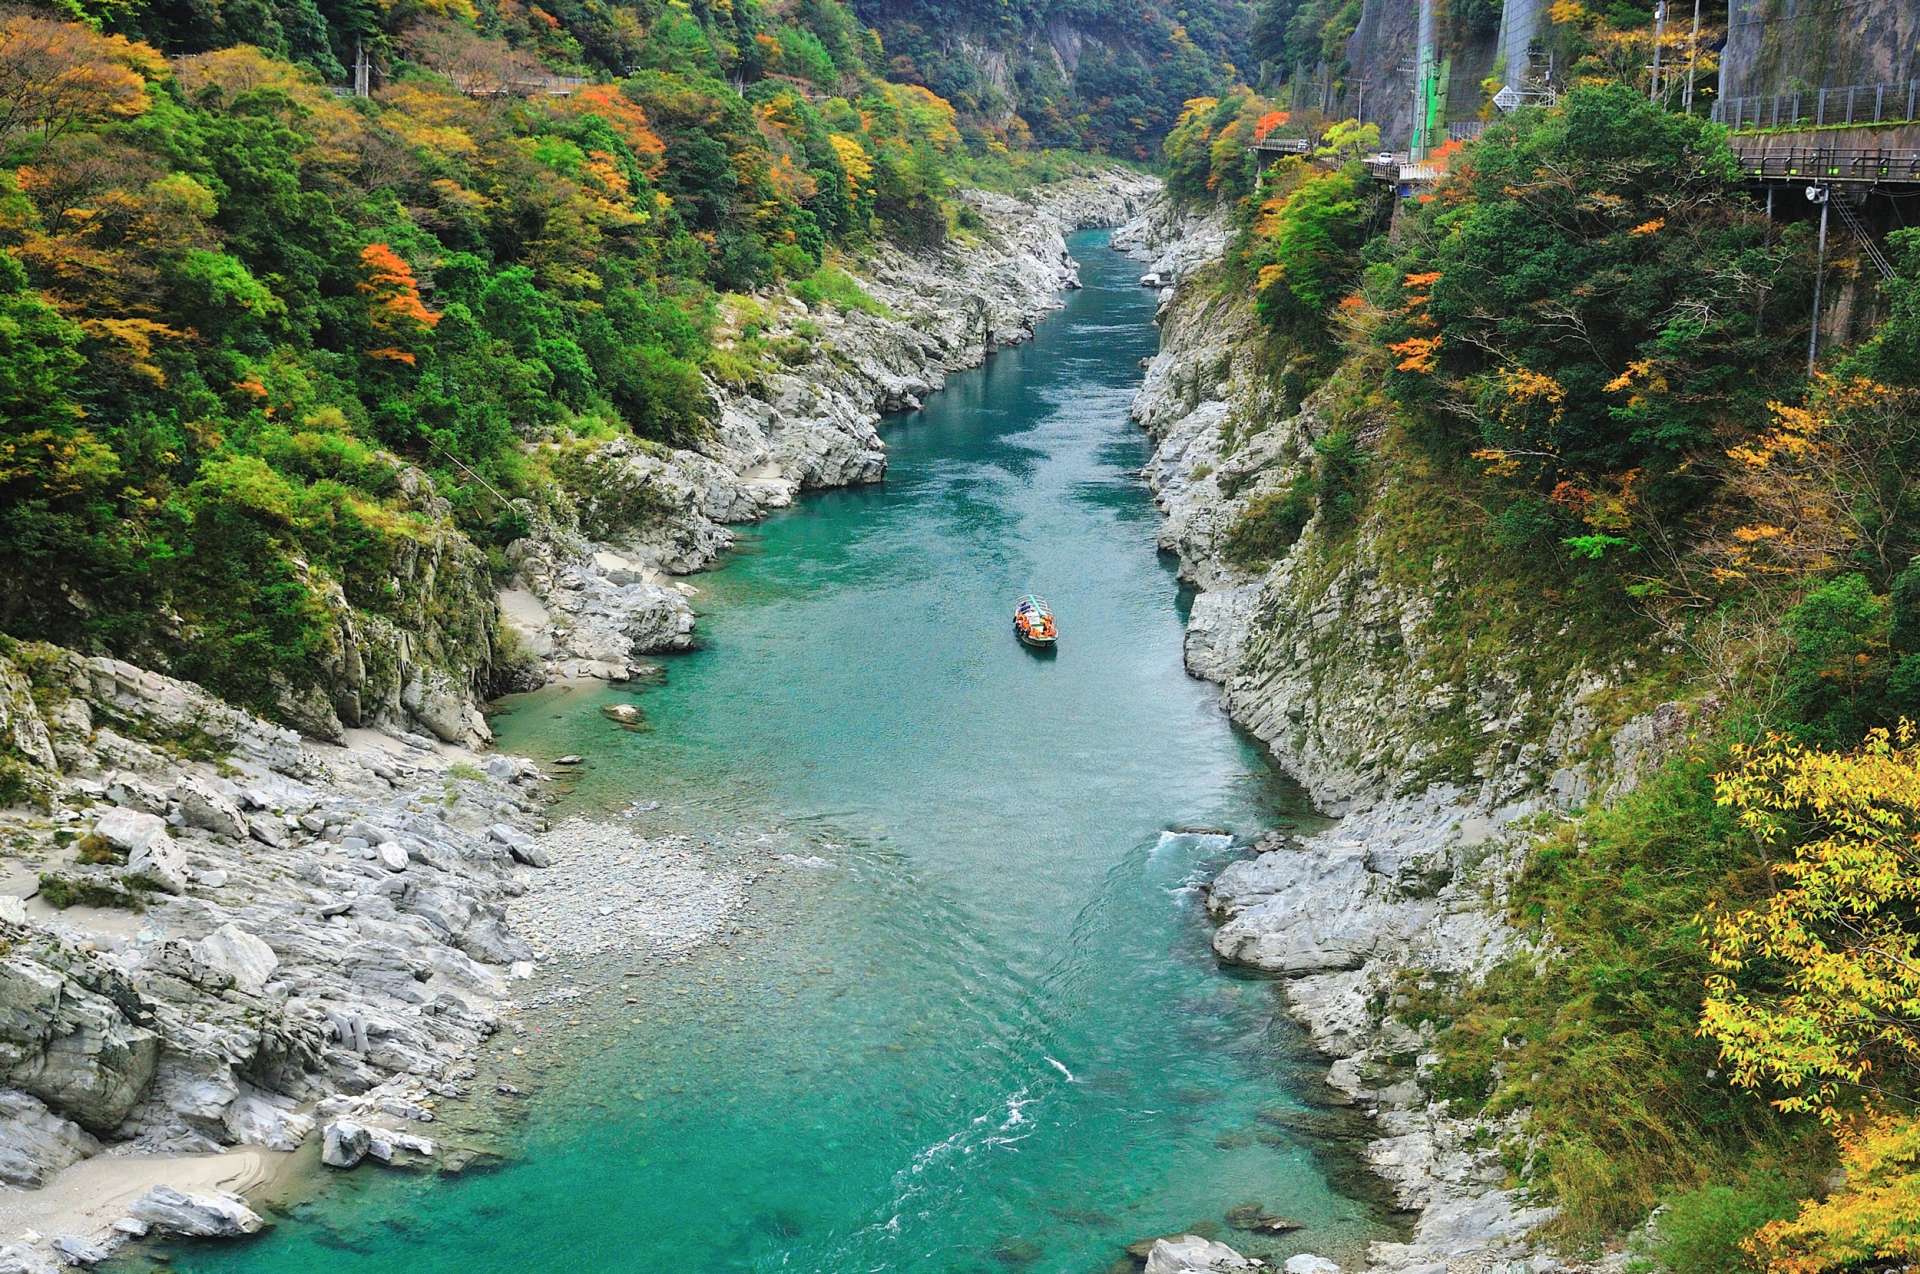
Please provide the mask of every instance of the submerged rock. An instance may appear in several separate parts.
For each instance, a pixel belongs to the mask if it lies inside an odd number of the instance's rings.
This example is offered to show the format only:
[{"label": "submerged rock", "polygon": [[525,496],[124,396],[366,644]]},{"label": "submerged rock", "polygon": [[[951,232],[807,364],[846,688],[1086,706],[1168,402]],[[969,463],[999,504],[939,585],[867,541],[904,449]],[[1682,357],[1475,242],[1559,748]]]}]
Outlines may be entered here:
[{"label": "submerged rock", "polygon": [[1251,1232],[1278,1234],[1290,1232],[1303,1228],[1300,1223],[1271,1212],[1258,1203],[1244,1203],[1228,1210],[1226,1217],[1228,1223],[1236,1229]]}]

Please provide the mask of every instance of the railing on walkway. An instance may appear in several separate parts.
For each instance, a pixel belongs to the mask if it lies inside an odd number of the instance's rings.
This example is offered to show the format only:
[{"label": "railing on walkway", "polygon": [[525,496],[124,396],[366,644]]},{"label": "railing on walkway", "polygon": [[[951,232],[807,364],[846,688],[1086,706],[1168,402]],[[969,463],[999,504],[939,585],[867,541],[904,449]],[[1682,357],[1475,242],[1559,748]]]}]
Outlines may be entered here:
[{"label": "railing on walkway", "polygon": [[1374,179],[1396,184],[1400,178],[1401,169],[1407,158],[1405,154],[1396,152],[1384,153],[1366,159],[1366,166],[1370,174]]},{"label": "railing on walkway", "polygon": [[1302,137],[1285,137],[1269,136],[1252,143],[1251,149],[1268,154],[1293,155],[1307,155],[1313,145],[1309,139]]},{"label": "railing on walkway", "polygon": [[1901,82],[1833,87],[1770,95],[1724,98],[1713,103],[1712,117],[1736,132],[1801,127],[1856,126],[1920,121],[1920,78]]},{"label": "railing on walkway", "polygon": [[1755,144],[1755,138],[1733,138],[1735,153],[1749,178],[1760,181],[1784,182],[1881,184],[1886,183],[1920,183],[1920,150],[1786,147],[1769,149]]}]

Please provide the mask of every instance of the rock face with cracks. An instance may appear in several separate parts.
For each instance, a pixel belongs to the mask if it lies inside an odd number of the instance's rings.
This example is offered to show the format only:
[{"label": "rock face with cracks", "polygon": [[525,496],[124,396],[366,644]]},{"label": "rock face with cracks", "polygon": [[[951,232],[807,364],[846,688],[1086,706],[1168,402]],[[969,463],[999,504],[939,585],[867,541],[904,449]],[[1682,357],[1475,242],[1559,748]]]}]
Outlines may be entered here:
[{"label": "rock face with cracks", "polygon": [[[44,772],[48,804],[0,811],[0,1181],[30,1187],[105,1146],[148,1153],[203,1153],[239,1143],[294,1150],[315,1127],[302,1107],[341,1093],[377,1103],[398,1086],[424,1100],[464,1090],[473,1049],[492,1032],[507,1000],[509,968],[532,953],[505,923],[505,905],[529,872],[503,838],[525,837],[524,858],[543,824],[538,770],[528,761],[443,754],[421,739],[391,738],[352,748],[312,741],[223,704],[197,688],[114,661],[33,647],[31,692],[11,728],[43,731],[57,768]],[[252,1232],[259,1219],[226,1198],[155,1191],[134,1215],[163,1232],[196,1235]],[[0,671],[25,678],[22,665],[0,655]],[[412,1134],[387,1129],[387,1143],[405,1148]]]},{"label": "rock face with cracks", "polygon": [[[1184,649],[1190,672],[1222,684],[1226,706],[1339,822],[1304,841],[1276,836],[1221,872],[1208,891],[1218,956],[1283,978],[1288,1004],[1330,1061],[1329,1084],[1375,1117],[1378,1134],[1364,1152],[1403,1207],[1419,1214],[1410,1243],[1375,1243],[1369,1270],[1424,1274],[1566,1268],[1532,1246],[1528,1235],[1547,1215],[1507,1189],[1497,1144],[1513,1125],[1476,1128],[1428,1099],[1421,1080],[1433,1056],[1430,1025],[1412,1026],[1392,1016],[1394,990],[1410,980],[1477,978],[1518,947],[1502,916],[1531,815],[1574,808],[1601,790],[1619,791],[1652,768],[1692,719],[1687,708],[1669,704],[1608,731],[1595,707],[1631,670],[1579,665],[1537,685],[1522,660],[1468,668],[1456,684],[1433,675],[1434,590],[1395,582],[1390,549],[1363,518],[1333,553],[1317,512],[1268,566],[1247,566],[1227,556],[1228,533],[1254,500],[1286,490],[1315,464],[1315,444],[1329,434],[1327,388],[1292,402],[1259,357],[1268,339],[1247,297],[1211,286],[1210,267],[1225,239],[1217,214],[1191,214],[1160,204],[1115,237],[1150,266],[1148,285],[1162,285],[1162,350],[1150,363],[1133,411],[1156,445],[1145,475],[1165,516],[1159,539],[1198,590]],[[1443,710],[1464,717],[1473,764],[1445,764],[1434,717]]]}]

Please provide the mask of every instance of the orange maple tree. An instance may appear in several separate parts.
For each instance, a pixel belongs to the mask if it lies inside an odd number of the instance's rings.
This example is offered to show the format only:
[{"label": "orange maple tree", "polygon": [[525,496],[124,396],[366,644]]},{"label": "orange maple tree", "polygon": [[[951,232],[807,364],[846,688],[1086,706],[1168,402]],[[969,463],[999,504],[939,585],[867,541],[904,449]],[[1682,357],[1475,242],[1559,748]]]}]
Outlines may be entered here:
[{"label": "orange maple tree", "polygon": [[410,266],[386,243],[370,243],[360,251],[360,261],[364,276],[357,288],[369,297],[371,325],[376,333],[389,338],[391,344],[367,350],[369,357],[413,366],[417,355],[402,347],[429,332],[440,320],[440,314],[427,308],[421,296],[417,280]]},{"label": "orange maple tree", "polygon": [[665,167],[666,148],[663,141],[652,127],[644,109],[614,84],[585,86],[569,97],[556,99],[556,109],[562,114],[598,116],[625,142],[648,177],[657,177]]}]

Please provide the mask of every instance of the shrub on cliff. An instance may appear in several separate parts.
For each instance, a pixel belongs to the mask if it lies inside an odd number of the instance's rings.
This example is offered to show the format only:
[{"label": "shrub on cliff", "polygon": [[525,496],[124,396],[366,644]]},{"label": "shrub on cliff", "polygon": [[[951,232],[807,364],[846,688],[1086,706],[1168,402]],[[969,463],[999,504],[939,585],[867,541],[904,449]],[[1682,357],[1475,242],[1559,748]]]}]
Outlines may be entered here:
[{"label": "shrub on cliff", "polygon": [[1705,471],[1690,462],[1765,420],[1767,399],[1794,385],[1808,266],[1792,232],[1780,232],[1738,188],[1739,170],[1716,125],[1658,109],[1624,86],[1578,88],[1552,110],[1524,111],[1495,126],[1455,161],[1451,174],[1409,220],[1393,276],[1376,279],[1373,299],[1393,316],[1380,333],[1396,357],[1389,387],[1433,423],[1437,441],[1460,455],[1471,451],[1515,483],[1551,496],[1572,529],[1628,541],[1627,522],[1637,508],[1662,516],[1697,507],[1708,491]]},{"label": "shrub on cliff", "polygon": [[1315,171],[1302,160],[1281,160],[1267,171],[1260,184],[1258,209],[1247,232],[1236,240],[1235,264],[1252,278],[1259,316],[1301,346],[1325,345],[1332,335],[1329,317],[1334,305],[1358,282],[1363,247],[1383,226],[1391,204],[1385,192],[1356,162],[1331,171]]}]

